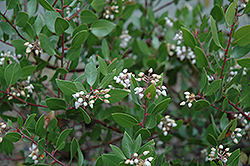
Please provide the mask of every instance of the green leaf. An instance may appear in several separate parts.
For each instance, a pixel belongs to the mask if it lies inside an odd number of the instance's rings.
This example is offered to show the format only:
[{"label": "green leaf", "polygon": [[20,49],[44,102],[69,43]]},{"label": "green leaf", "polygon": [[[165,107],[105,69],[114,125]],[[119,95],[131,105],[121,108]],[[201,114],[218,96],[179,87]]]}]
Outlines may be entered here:
[{"label": "green leaf", "polygon": [[5,80],[7,84],[8,85],[10,86],[16,83],[20,77],[21,73],[21,68],[19,64],[15,63],[12,63],[10,64],[5,68],[4,73]]},{"label": "green leaf", "polygon": [[79,108],[81,111],[84,117],[85,123],[88,124],[91,122],[91,118],[83,108],[79,107]]},{"label": "green leaf", "polygon": [[38,66],[26,66],[22,68],[21,71],[21,77],[23,78],[29,76],[33,74],[37,67]]},{"label": "green leaf", "polygon": [[240,150],[240,148],[239,148],[235,150],[230,156],[227,161],[226,165],[235,166],[239,164]]},{"label": "green leaf", "polygon": [[151,84],[144,92],[144,98],[147,100],[151,100],[155,99],[156,93],[156,89],[154,85],[155,84]]},{"label": "green leaf", "polygon": [[93,0],[91,4],[90,5],[99,13],[103,10],[106,5],[107,1],[106,3],[106,0]]},{"label": "green leaf", "polygon": [[109,21],[101,19],[102,20],[99,20],[93,23],[92,24],[90,28],[91,32],[98,37],[103,37],[109,34],[116,26],[117,25]]},{"label": "green leaf", "polygon": [[14,35],[15,34],[14,30],[10,25],[10,24],[4,21],[1,21],[0,24],[1,29],[5,34],[10,35]]},{"label": "green leaf", "polygon": [[250,44],[249,44],[245,46],[240,46],[238,45],[234,47],[230,55],[230,58],[233,58],[238,59],[243,57],[247,54],[249,53],[250,49]]},{"label": "green leaf", "polygon": [[81,47],[81,45],[85,42],[88,37],[88,31],[86,30],[82,30],[78,32],[77,32],[73,38],[71,45],[71,47]]},{"label": "green leaf", "polygon": [[18,0],[6,0],[6,9],[13,9],[17,4]]},{"label": "green leaf", "polygon": [[205,100],[198,100],[195,104],[195,110],[197,111],[210,106],[209,102]]},{"label": "green leaf", "polygon": [[61,17],[59,13],[54,11],[45,11],[45,20],[44,18],[47,27],[51,32],[55,33],[55,27],[54,29],[55,25],[55,21],[57,17]]},{"label": "green leaf", "polygon": [[48,37],[44,34],[41,33],[37,36],[39,36],[39,41],[40,39],[41,46],[44,51],[50,55],[55,55],[56,54],[53,48],[51,43],[50,42]]},{"label": "green leaf", "polygon": [[35,126],[35,131],[37,134],[38,135],[42,137],[44,133],[44,129],[45,131],[44,126],[44,113],[38,120]]},{"label": "green leaf", "polygon": [[208,133],[207,138],[207,140],[211,145],[216,146],[218,145],[216,138],[212,135],[213,134]]},{"label": "green leaf", "polygon": [[108,74],[107,65],[105,61],[99,56],[98,55],[99,68],[100,72],[104,75],[107,75]]},{"label": "green leaf", "polygon": [[237,8],[237,0],[234,0],[234,2],[230,4],[228,8],[227,9],[225,16],[225,20],[227,25],[230,26],[233,24],[235,17],[235,12],[236,12],[235,8]]},{"label": "green leaf", "polygon": [[70,47],[67,53],[67,58],[66,56],[67,60],[72,61],[79,59],[79,55],[81,54],[82,48],[79,46],[73,46],[75,47]]},{"label": "green leaf", "polygon": [[103,39],[102,42],[102,53],[105,59],[109,59],[110,53],[110,48],[109,47],[106,39]]},{"label": "green leaf", "polygon": [[28,23],[24,26],[26,27],[23,27],[23,29],[28,35],[30,39],[30,40],[34,39],[36,34],[35,33],[34,29],[33,28],[29,22],[26,22]]},{"label": "green leaf", "polygon": [[20,11],[19,11],[17,15],[16,21],[16,25],[20,27],[24,27],[27,23],[29,18],[29,16],[26,12]]},{"label": "green leaf", "polygon": [[73,129],[65,129],[65,130],[61,132],[57,140],[56,144],[56,148],[57,150],[61,150],[65,147],[66,143],[65,144],[66,139],[71,131]]},{"label": "green leaf", "polygon": [[19,127],[21,127],[23,124],[23,120],[21,116],[18,116],[17,122]]},{"label": "green leaf", "polygon": [[192,33],[187,29],[183,27],[181,27],[182,32],[185,44],[193,49],[194,49],[194,48],[196,45],[196,41]]},{"label": "green leaf", "polygon": [[249,44],[250,42],[250,25],[247,25],[243,26],[236,31],[234,35],[234,41],[232,41],[240,46],[245,46]]},{"label": "green leaf", "polygon": [[145,128],[142,128],[140,129],[136,132],[134,136],[135,138],[140,135],[141,135],[142,140],[146,140],[150,137],[148,136],[151,136],[151,134],[149,130]]},{"label": "green leaf", "polygon": [[145,55],[150,56],[151,54],[149,50],[149,48],[145,41],[137,39],[136,42],[137,40],[137,44],[139,49],[143,55]]},{"label": "green leaf", "polygon": [[66,102],[62,99],[56,98],[48,98],[45,100],[47,107],[48,105],[49,109],[54,110],[66,110],[67,106]]},{"label": "green leaf", "polygon": [[45,24],[44,20],[43,19],[40,14],[38,14],[33,26],[34,26],[34,30],[37,35],[39,34]]},{"label": "green leaf", "polygon": [[44,153],[45,142],[45,139],[43,138],[39,140],[38,143],[38,149],[41,155],[42,154]]},{"label": "green leaf", "polygon": [[47,0],[37,0],[41,5],[42,6],[46,9],[50,11],[55,11],[55,9],[51,6]]},{"label": "green leaf", "polygon": [[25,44],[24,43],[27,41],[20,39],[15,39],[17,40],[12,40],[11,43],[15,48],[15,50],[16,54],[21,53],[22,55],[23,51],[24,53],[27,47],[23,45]]},{"label": "green leaf", "polygon": [[231,121],[230,122],[227,126],[221,133],[218,137],[217,140],[222,140],[229,136],[231,136],[226,134],[230,133],[230,131],[233,132],[234,132],[234,131],[237,126],[237,118]]},{"label": "green leaf", "polygon": [[114,70],[111,74],[109,73],[103,78],[99,86],[101,87],[99,88],[106,88],[110,83],[113,79],[116,73]]},{"label": "green leaf", "polygon": [[87,82],[90,86],[94,86],[93,85],[95,82],[97,78],[97,71],[96,66],[92,58],[90,58],[89,63],[86,65],[85,70],[85,74],[87,81]]},{"label": "green leaf", "polygon": [[208,86],[208,80],[207,73],[204,67],[202,70],[201,78],[201,82],[200,86],[201,90],[199,91],[201,91],[206,87]]},{"label": "green leaf", "polygon": [[12,142],[16,142],[20,140],[21,138],[21,134],[16,132],[11,132],[7,133],[4,137],[6,139]]},{"label": "green leaf", "polygon": [[222,47],[219,40],[218,33],[217,29],[216,24],[212,16],[210,15],[211,26],[211,30],[213,38],[214,43],[219,47]]},{"label": "green leaf", "polygon": [[[163,100],[154,107],[151,114],[156,114],[162,112],[164,110],[166,110],[169,104],[170,100],[170,98],[166,98],[168,99]],[[150,114],[150,109],[149,112]]]},{"label": "green leaf", "polygon": [[11,154],[14,149],[14,144],[10,141],[4,138],[3,139],[2,144],[1,144],[3,149],[7,155]]},{"label": "green leaf", "polygon": [[60,80],[56,79],[57,86],[60,88],[63,93],[67,95],[71,95],[77,92],[77,89],[75,83],[74,83],[70,81]]},{"label": "green leaf", "polygon": [[213,8],[210,13],[217,22],[221,21],[223,18],[224,14],[221,7],[220,6],[216,4]]},{"label": "green leaf", "polygon": [[127,132],[125,131],[122,141],[122,150],[124,154],[127,158],[130,158],[131,156],[132,153],[133,155],[133,142],[131,138]]},{"label": "green leaf", "polygon": [[130,115],[125,113],[113,113],[112,116],[115,121],[116,122],[122,127],[126,128],[130,128],[136,125],[137,125],[138,121],[137,119]]},{"label": "green leaf", "polygon": [[213,82],[208,86],[207,87],[204,92],[205,94],[203,95],[207,96],[211,95],[217,91],[220,87],[221,83],[221,79],[219,79]]},{"label": "green leaf", "polygon": [[120,149],[121,148],[116,147],[118,146],[112,145],[110,143],[110,146],[114,154],[119,158],[124,160],[125,159],[126,159],[125,155],[123,153]]},{"label": "green leaf", "polygon": [[27,127],[34,119],[36,115],[37,114],[32,114],[29,116],[28,117],[23,126],[23,127]]},{"label": "green leaf", "polygon": [[84,23],[88,24],[94,22],[98,20],[98,16],[90,10],[84,9],[86,10],[82,10],[80,17],[81,18],[81,22]]},{"label": "green leaf", "polygon": [[241,59],[237,60],[237,62],[241,67],[250,68],[250,58],[243,58],[245,59]]},{"label": "green leaf", "polygon": [[118,166],[119,162],[121,162],[121,159],[120,159],[113,154],[103,154],[102,156],[102,160],[105,166]]},{"label": "green leaf", "polygon": [[78,165],[81,166],[82,166],[84,162],[84,158],[82,152],[80,148],[77,149],[78,155]]},{"label": "green leaf", "polygon": [[208,62],[209,63],[207,58],[203,51],[202,50],[202,49],[196,46],[195,45],[194,53],[195,51],[196,59],[196,63],[198,66],[198,67],[202,68],[208,66]]},{"label": "green leaf", "polygon": [[141,145],[142,141],[141,135],[139,134],[136,139],[135,139],[133,148],[133,152],[138,152],[139,149]]},{"label": "green leaf", "polygon": [[111,89],[109,93],[111,97],[107,99],[111,102],[109,103],[115,103],[121,100],[129,94],[130,92],[126,90],[120,89]]},{"label": "green leaf", "polygon": [[74,137],[71,143],[70,148],[70,155],[71,153],[70,164],[75,155],[79,147],[79,144],[75,137]]},{"label": "green leaf", "polygon": [[248,1],[244,11],[243,14],[249,13],[250,11],[250,2]]},{"label": "green leaf", "polygon": [[69,22],[66,20],[60,17],[57,17],[55,21],[55,31],[58,36],[61,36],[65,30],[67,30],[69,27]]},{"label": "green leaf", "polygon": [[238,102],[242,102],[244,104],[249,104],[250,94],[250,87],[248,83],[247,85],[246,85],[242,88],[242,92],[240,97],[240,101]]}]

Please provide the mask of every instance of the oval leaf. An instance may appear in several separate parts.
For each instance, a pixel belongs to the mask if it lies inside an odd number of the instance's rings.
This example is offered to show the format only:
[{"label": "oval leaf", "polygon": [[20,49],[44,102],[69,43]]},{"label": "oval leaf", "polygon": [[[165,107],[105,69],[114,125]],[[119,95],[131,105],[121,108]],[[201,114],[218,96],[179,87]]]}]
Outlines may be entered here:
[{"label": "oval leaf", "polygon": [[114,119],[121,127],[126,128],[130,128],[137,124],[138,123],[137,119],[136,119],[132,116],[128,114],[122,113],[113,113],[112,116]]}]

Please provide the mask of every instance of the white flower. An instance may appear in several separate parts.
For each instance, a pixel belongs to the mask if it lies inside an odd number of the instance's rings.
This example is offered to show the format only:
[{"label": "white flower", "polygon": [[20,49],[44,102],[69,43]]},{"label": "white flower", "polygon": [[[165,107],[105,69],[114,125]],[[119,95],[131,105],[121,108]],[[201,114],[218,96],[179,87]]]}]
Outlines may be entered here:
[{"label": "white flower", "polygon": [[176,127],[178,125],[176,123],[172,123],[172,127]]},{"label": "white flower", "polygon": [[124,69],[123,72],[124,73],[126,74],[128,71],[128,69]]},{"label": "white flower", "polygon": [[154,72],[153,71],[153,69],[151,68],[147,71],[150,73]]},{"label": "white flower", "polygon": [[84,92],[82,91],[79,92],[80,95],[84,95]]},{"label": "white flower", "polygon": [[227,162],[227,158],[223,158],[222,160],[225,164]]},{"label": "white flower", "polygon": [[82,104],[86,107],[88,105],[87,102],[85,102]]},{"label": "white flower", "polygon": [[238,144],[238,140],[235,138],[234,137],[233,142],[236,144]]},{"label": "white flower", "polygon": [[82,98],[78,98],[78,102],[81,103],[83,102],[83,99]]},{"label": "white flower", "polygon": [[34,164],[37,164],[38,162],[38,160],[36,160],[35,159]]},{"label": "white flower", "polygon": [[168,89],[166,87],[166,86],[163,85],[161,88],[164,90]]},{"label": "white flower", "polygon": [[133,165],[134,163],[134,161],[132,160],[130,160],[130,165]]},{"label": "white flower", "polygon": [[125,164],[129,164],[130,162],[130,160],[128,158],[125,162]]},{"label": "white flower", "polygon": [[167,96],[167,94],[165,90],[164,90],[160,93],[164,96]]},{"label": "white flower", "polygon": [[187,91],[183,93],[185,94],[183,95],[185,95],[189,96],[190,94],[191,93]]},{"label": "white flower", "polygon": [[219,149],[223,149],[223,145],[219,145]]},{"label": "white flower", "polygon": [[136,164],[138,164],[139,160],[137,159],[135,159],[134,162]]},{"label": "white flower", "polygon": [[81,106],[81,102],[80,104],[77,100],[75,103],[75,108],[77,109]]},{"label": "white flower", "polygon": [[168,132],[166,131],[164,131],[163,134],[165,136],[167,136]]},{"label": "white flower", "polygon": [[238,137],[242,137],[242,134],[238,133],[235,135]]},{"label": "white flower", "polygon": [[110,101],[106,99],[102,100],[106,103],[110,103]]},{"label": "white flower", "polygon": [[149,157],[149,158],[146,159],[151,162],[154,158],[153,157]]},{"label": "white flower", "polygon": [[145,94],[141,93],[139,95],[139,99],[142,99],[144,95]]},{"label": "white flower", "polygon": [[145,161],[143,165],[144,166],[151,166],[151,163],[149,161]]},{"label": "white flower", "polygon": [[188,104],[189,109],[192,105],[192,103],[188,103]]},{"label": "white flower", "polygon": [[145,151],[144,150],[143,155],[147,156],[145,155],[149,154],[149,151]]},{"label": "white flower", "polygon": [[182,106],[186,104],[186,103],[187,102],[183,101],[179,104]]},{"label": "white flower", "polygon": [[103,97],[107,98],[112,97],[108,94],[107,94]]},{"label": "white flower", "polygon": [[37,158],[36,154],[35,156],[34,154],[32,157],[32,160],[36,160]]}]

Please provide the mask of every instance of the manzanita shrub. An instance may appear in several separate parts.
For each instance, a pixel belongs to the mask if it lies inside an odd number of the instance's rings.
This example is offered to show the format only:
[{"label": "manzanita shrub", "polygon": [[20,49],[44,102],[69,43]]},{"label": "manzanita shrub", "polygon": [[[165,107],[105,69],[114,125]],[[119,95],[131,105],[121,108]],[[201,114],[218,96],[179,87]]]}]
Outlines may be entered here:
[{"label": "manzanita shrub", "polygon": [[[249,165],[250,107],[250,59],[248,55],[250,51],[250,25],[240,25],[242,16],[249,20],[250,4],[247,0],[235,1],[214,0],[210,15],[202,12],[204,7],[201,3],[196,6],[180,5],[177,0],[167,2],[159,0],[84,0],[6,0],[6,10],[1,12],[0,33],[0,42],[12,47],[14,51],[2,51],[0,56],[0,115],[2,119],[0,126],[0,153],[5,159],[16,160],[20,153],[19,161],[25,165],[75,165],[118,166],[134,165],[138,166],[203,165],[235,166],[241,164]],[[169,14],[165,7],[170,6],[176,9],[176,13]],[[156,7],[161,1],[164,5]]]}]

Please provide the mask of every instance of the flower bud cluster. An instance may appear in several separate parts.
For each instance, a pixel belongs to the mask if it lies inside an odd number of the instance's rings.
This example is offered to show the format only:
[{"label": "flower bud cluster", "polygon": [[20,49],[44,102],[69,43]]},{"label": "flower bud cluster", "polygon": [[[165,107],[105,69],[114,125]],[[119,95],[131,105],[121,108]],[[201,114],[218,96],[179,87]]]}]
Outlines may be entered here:
[{"label": "flower bud cluster", "polygon": [[195,96],[196,98],[195,94],[191,93],[187,91],[185,92],[184,93],[185,97],[187,100],[188,101],[183,101],[179,104],[182,106],[186,104],[187,103],[189,104],[187,104],[189,108],[192,106],[192,102],[195,101],[196,102]]},{"label": "flower bud cluster", "polygon": [[31,145],[33,146],[29,147],[29,151],[32,152],[27,156],[33,159],[31,160],[34,160],[34,164],[37,164],[39,162],[39,158],[40,160],[44,159],[45,156],[42,154],[41,155],[38,149],[37,145],[33,144]]},{"label": "flower bud cluster", "polygon": [[118,37],[121,39],[121,43],[118,45],[124,49],[128,47],[128,45],[129,41],[133,38],[128,34],[128,30],[123,30],[121,35]]},{"label": "flower bud cluster", "polygon": [[[241,126],[245,127],[245,128],[247,131],[246,126],[250,124],[246,118],[244,117],[246,116],[244,116],[240,113],[236,114],[234,114],[234,117],[239,119],[239,122]],[[250,112],[243,112],[248,116],[250,116]]]},{"label": "flower bud cluster", "polygon": [[173,27],[173,23],[168,17],[164,17],[165,21],[166,21],[166,25],[172,28]]},{"label": "flower bud cluster", "polygon": [[165,117],[161,119],[160,124],[159,122],[158,127],[161,131],[162,130],[164,136],[168,136],[167,135],[169,132],[170,130],[171,132],[172,128],[177,126],[177,122],[176,124],[175,120],[169,118],[171,117],[168,115],[165,116]]},{"label": "flower bud cluster", "polygon": [[[242,68],[240,65],[236,64],[235,66],[231,67],[230,68],[230,75],[227,79],[227,82],[230,82],[233,78],[234,76],[238,74],[238,70]],[[242,75],[246,75],[247,74],[246,69],[247,71],[247,68],[243,68],[243,70]]]},{"label": "flower bud cluster", "polygon": [[134,74],[130,73],[128,73],[128,69],[124,69],[118,76],[114,76],[114,78],[113,78],[116,82],[117,83],[122,84],[126,90],[127,89],[130,87],[131,76],[133,75],[134,77]]},{"label": "flower bud cluster", "polygon": [[208,160],[214,160],[218,159],[225,164],[226,163],[228,159],[231,154],[231,153],[227,151],[231,150],[228,148],[224,148],[223,145],[219,145],[219,147],[217,149],[213,147],[212,146],[211,151],[209,155],[208,156]]},{"label": "flower bud cluster", "polygon": [[27,47],[26,50],[26,54],[28,54],[32,52],[37,56],[41,54],[42,52],[43,54],[43,51],[40,45],[40,41],[35,41],[37,42],[31,43],[27,42],[23,45]]},{"label": "flower bud cluster", "polygon": [[149,151],[144,151],[143,154],[139,155],[136,153],[132,154],[130,159],[126,159],[125,164],[140,166],[151,166],[151,162],[154,158],[153,157],[149,157],[143,160],[144,159],[140,159],[141,156],[145,156],[149,154]]},{"label": "flower bud cluster", "polygon": [[177,58],[181,61],[185,60],[185,58],[190,60],[192,64],[195,64],[196,62],[196,57],[194,53],[190,47],[184,46],[180,46],[181,42],[181,40],[178,40],[177,42],[177,46],[173,44],[168,44],[167,46],[169,55],[172,56],[175,54],[176,54]]},{"label": "flower bud cluster", "polygon": [[231,137],[232,138],[234,143],[237,144],[238,144],[238,138],[239,140],[242,136],[241,131],[243,130],[241,128],[237,128],[233,131],[235,132],[232,132]]},{"label": "flower bud cluster", "polygon": [[86,93],[82,91],[76,93],[72,95],[76,101],[75,102],[75,107],[77,110],[80,106],[84,106],[85,107],[89,105],[89,107],[93,108],[93,105],[97,99],[99,99],[103,101],[105,103],[109,103],[111,102],[107,99],[111,97],[108,93],[110,90],[111,89],[105,89],[99,90],[97,89],[90,92],[91,93]]},{"label": "flower bud cluster", "polygon": [[[0,125],[0,134],[4,134],[10,130],[12,128],[10,127],[6,124],[3,122],[1,122]],[[1,136],[0,139],[0,143],[1,143],[3,139]]]},{"label": "flower bud cluster", "polygon": [[121,12],[119,10],[119,6],[118,6],[116,1],[114,0],[110,1],[112,2],[108,1],[106,2],[110,3],[104,7],[104,11],[103,16],[105,19],[109,19],[113,20],[114,18],[114,14]]},{"label": "flower bud cluster", "polygon": [[[142,72],[141,72],[137,75],[140,77],[136,78],[136,81],[140,82],[143,81],[147,84],[150,84],[151,83],[155,85],[159,82],[162,77],[161,75],[153,74],[153,70],[151,67],[148,71],[148,75],[147,75]],[[160,95],[167,96],[167,91],[166,93],[167,88],[163,85],[164,86],[156,86],[156,94],[155,98],[157,99]],[[139,99],[142,99],[144,95],[145,94],[143,94],[146,89],[147,88],[141,87],[136,87],[134,90],[136,95],[137,94],[139,97]],[[148,97],[147,95],[147,98],[150,98],[150,96]]]},{"label": "flower bud cluster", "polygon": [[[10,94],[13,95],[13,96],[11,96],[9,96],[8,100],[12,100],[13,98],[14,95],[15,96],[19,97],[21,96],[26,97],[30,97],[30,94],[32,94],[34,89],[34,87],[30,82],[31,76],[28,76],[27,80],[25,80],[21,82],[16,83],[15,85],[10,88]],[[27,93],[24,91],[27,90]]]},{"label": "flower bud cluster", "polygon": [[5,60],[6,59],[7,59],[7,63],[9,64],[13,62],[14,61],[18,63],[19,65],[19,59],[23,56],[20,54],[17,55],[15,54],[12,55],[10,51],[9,51],[5,53],[1,53],[0,56],[0,66],[4,64]]}]

